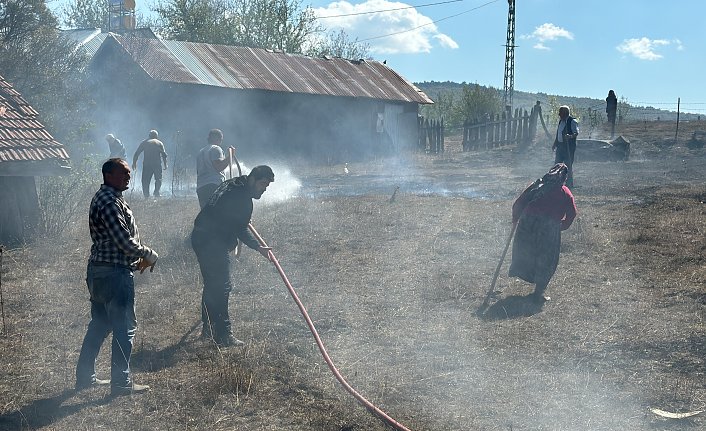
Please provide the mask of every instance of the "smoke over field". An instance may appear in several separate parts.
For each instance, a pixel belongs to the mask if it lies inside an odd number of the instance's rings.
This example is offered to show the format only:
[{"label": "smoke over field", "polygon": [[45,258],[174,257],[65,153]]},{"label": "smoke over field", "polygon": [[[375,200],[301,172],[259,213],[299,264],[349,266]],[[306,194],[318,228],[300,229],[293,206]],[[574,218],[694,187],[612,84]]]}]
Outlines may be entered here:
[{"label": "smoke over field", "polygon": [[[575,165],[577,220],[563,236],[560,266],[547,291],[553,299],[541,310],[526,303],[533,286],[507,277],[506,261],[490,311],[481,317],[475,312],[483,300],[510,229],[510,210],[514,197],[551,165],[551,150],[540,146],[523,155],[504,149],[462,154],[450,143],[444,156],[408,155],[403,159],[380,159],[370,162],[324,166],[280,161],[273,163],[276,181],[256,205],[252,223],[269,243],[309,311],[334,362],[355,389],[412,430],[698,430],[706,424],[706,412],[682,419],[666,419],[651,412],[650,407],[680,414],[706,409],[706,343],[703,235],[706,168],[704,151],[669,145],[641,126],[624,134],[633,144],[632,161],[615,163],[580,162]],[[231,296],[233,330],[247,347],[219,350],[199,339],[201,283],[197,262],[186,240],[198,208],[196,196],[144,201],[137,192],[130,201],[143,237],[161,256],[154,273],[136,275],[138,330],[132,363],[135,380],[154,387],[148,394],[110,399],[105,388],[73,393],[74,368],[88,316],[84,266],[90,243],[83,213],[64,236],[6,252],[1,273],[7,325],[0,342],[3,376],[0,386],[0,429],[98,429],[381,430],[388,429],[344,392],[327,369],[300,314],[270,263],[248,248],[233,264],[235,288]],[[108,375],[108,347],[99,356],[99,376]],[[246,160],[247,169],[266,160]]]}]

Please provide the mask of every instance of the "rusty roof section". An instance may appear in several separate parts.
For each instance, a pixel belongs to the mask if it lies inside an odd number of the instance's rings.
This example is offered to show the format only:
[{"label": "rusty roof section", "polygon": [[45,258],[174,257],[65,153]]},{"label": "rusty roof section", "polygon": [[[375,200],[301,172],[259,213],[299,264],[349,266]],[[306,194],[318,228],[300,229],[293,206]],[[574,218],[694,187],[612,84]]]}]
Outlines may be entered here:
[{"label": "rusty roof section", "polygon": [[338,58],[318,58],[295,54],[289,54],[254,48],[132,37],[110,34],[106,41],[119,44],[152,79],[169,82],[203,85],[245,90],[257,90],[318,95],[366,98],[393,101],[429,104],[434,103],[425,93],[383,63],[370,60],[357,61]]},{"label": "rusty roof section", "polygon": [[55,140],[38,119],[38,112],[0,75],[0,163],[12,161],[39,161],[54,160],[69,161],[69,156],[64,146]]}]

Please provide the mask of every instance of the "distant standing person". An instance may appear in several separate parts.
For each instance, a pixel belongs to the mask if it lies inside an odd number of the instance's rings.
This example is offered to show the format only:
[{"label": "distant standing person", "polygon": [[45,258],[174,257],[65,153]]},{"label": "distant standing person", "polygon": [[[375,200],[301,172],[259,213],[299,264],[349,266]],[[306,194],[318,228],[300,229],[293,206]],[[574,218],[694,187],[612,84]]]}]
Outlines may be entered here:
[{"label": "distant standing person", "polygon": [[555,163],[564,163],[568,168],[568,176],[566,180],[566,184],[569,188],[573,188],[573,165],[576,146],[576,142],[579,131],[578,124],[575,118],[571,117],[569,107],[564,105],[559,108],[559,116],[560,120],[558,124],[555,140],[551,149],[555,152]]},{"label": "distant standing person", "polygon": [[573,195],[565,183],[569,170],[565,164],[559,162],[548,173],[525,189],[513,204],[512,213],[513,223],[518,223],[513,244],[512,261],[509,271],[509,275],[535,284],[534,292],[530,295],[531,300],[539,305],[551,299],[544,293],[558,265],[561,241],[561,231],[568,229],[575,218],[577,213]]},{"label": "distant standing person", "polygon": [[248,175],[229,179],[221,183],[196,218],[191,236],[192,245],[198,260],[204,284],[202,299],[202,317],[203,327],[201,337],[213,340],[218,346],[242,346],[243,342],[233,337],[229,313],[229,296],[232,289],[230,274],[231,260],[229,252],[234,250],[239,240],[269,259],[270,247],[261,247],[248,228],[253,210],[253,199],[259,199],[274,179],[274,173],[270,167],[263,165],[254,167]]},{"label": "distant standing person", "polygon": [[167,170],[167,154],[162,143],[158,138],[158,132],[152,129],[149,133],[148,138],[141,142],[133,156],[132,170],[136,170],[138,161],[140,154],[144,152],[142,171],[142,187],[144,197],[149,197],[150,185],[153,175],[155,180],[154,195],[159,198],[162,181],[162,169]]},{"label": "distant standing person", "polygon": [[109,158],[119,158],[124,160],[128,160],[127,159],[126,151],[124,146],[119,139],[118,139],[112,134],[108,134],[105,138],[109,146],[110,153]]},{"label": "distant standing person", "polygon": [[613,89],[609,91],[608,95],[606,99],[606,110],[608,121],[611,127],[611,138],[614,138],[618,101]]},{"label": "distant standing person", "polygon": [[216,188],[226,179],[225,170],[231,162],[229,158],[225,156],[222,146],[223,140],[223,134],[221,130],[217,129],[213,129],[209,131],[207,142],[208,144],[199,151],[196,161],[197,175],[197,195],[201,209],[206,205]]},{"label": "distant standing person", "polygon": [[[131,171],[126,161],[114,157],[102,165],[103,183],[92,199],[89,212],[89,229],[92,242],[86,278],[91,304],[91,317],[83,342],[76,370],[76,389],[80,390],[96,385],[111,384],[111,395],[122,395],[149,390],[149,386],[136,384],[131,377],[129,366],[130,356],[137,325],[134,306],[134,289],[133,270],[139,270],[141,274],[147,267],[152,271],[158,258],[158,254],[141,242],[133,213],[121,193],[128,189]],[[96,379],[95,362],[103,342],[111,331],[113,335],[111,359],[111,381]]]}]

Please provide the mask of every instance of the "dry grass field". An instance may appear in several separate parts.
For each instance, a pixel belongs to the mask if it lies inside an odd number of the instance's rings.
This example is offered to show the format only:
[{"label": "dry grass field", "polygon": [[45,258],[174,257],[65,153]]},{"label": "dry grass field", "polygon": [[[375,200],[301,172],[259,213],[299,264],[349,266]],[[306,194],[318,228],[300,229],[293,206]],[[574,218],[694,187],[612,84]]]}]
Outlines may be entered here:
[{"label": "dry grass field", "polygon": [[[551,167],[551,151],[539,144],[523,155],[506,148],[465,154],[451,141],[443,155],[415,155],[350,165],[345,175],[342,166],[308,166],[273,162],[277,179],[271,190],[297,179],[303,186],[298,197],[257,201],[252,223],[269,243],[308,310],[335,364],[355,389],[411,430],[704,430],[706,412],[680,420],[654,415],[652,408],[678,413],[706,410],[706,149],[691,150],[682,145],[693,130],[706,130],[706,123],[681,124],[679,142],[674,143],[674,123],[636,123],[620,130],[633,144],[630,162],[577,162],[575,169],[578,219],[564,234],[559,268],[547,292],[553,299],[539,310],[525,301],[533,286],[507,277],[508,255],[490,309],[483,315],[476,313],[486,294],[510,229],[510,206],[520,190]],[[66,234],[3,253],[1,278],[4,303],[3,333],[0,339],[0,430],[383,430],[388,428],[344,391],[327,368],[299,312],[272,265],[248,248],[233,265],[235,287],[230,303],[235,335],[248,343],[242,348],[220,350],[199,339],[200,273],[186,238],[198,206],[196,197],[145,201],[136,193],[129,198],[144,240],[162,256],[153,274],[136,275],[138,329],[132,361],[135,381],[153,386],[148,394],[111,398],[105,387],[74,393],[74,370],[89,311],[84,275],[89,242],[85,214],[78,214]],[[110,347],[106,344],[99,358],[99,378],[108,376]]]}]

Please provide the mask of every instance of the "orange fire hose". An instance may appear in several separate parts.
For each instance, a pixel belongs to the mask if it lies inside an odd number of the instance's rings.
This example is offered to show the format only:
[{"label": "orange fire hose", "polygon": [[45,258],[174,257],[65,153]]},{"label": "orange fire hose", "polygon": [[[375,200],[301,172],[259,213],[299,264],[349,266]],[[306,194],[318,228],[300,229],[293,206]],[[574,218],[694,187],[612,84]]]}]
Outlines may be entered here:
[{"label": "orange fire hose", "polygon": [[[345,379],[339,372],[328,354],[324,345],[307,311],[287,277],[271,249],[267,255],[278,271],[290,294],[297,305],[315,339],[317,345],[330,370],[345,389],[373,414],[390,426],[396,430],[403,431],[408,431],[410,430],[401,424],[374,405],[355,390]],[[262,247],[268,247],[264,240],[251,224],[247,225]]]},{"label": "orange fire hose", "polygon": [[[327,365],[336,378],[347,391],[372,413],[390,426],[399,431],[410,431],[410,430],[388,415],[365,398],[352,387],[339,372],[329,355],[305,307],[299,298],[295,290],[289,281],[283,269],[271,249],[268,254],[268,256],[274,265],[305,320]],[[256,238],[262,247],[268,247],[266,243],[250,222],[248,228]],[[234,148],[229,148],[229,155],[231,162],[235,162],[240,176],[242,172],[238,159],[234,155]]]}]

